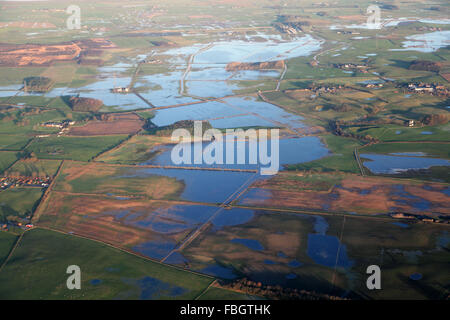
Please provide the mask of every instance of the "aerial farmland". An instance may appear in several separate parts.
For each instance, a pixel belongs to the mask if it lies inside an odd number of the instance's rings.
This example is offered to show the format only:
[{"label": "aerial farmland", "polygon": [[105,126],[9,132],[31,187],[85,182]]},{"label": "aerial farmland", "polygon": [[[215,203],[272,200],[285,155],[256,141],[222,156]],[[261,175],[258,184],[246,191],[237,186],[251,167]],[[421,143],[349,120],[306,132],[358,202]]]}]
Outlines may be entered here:
[{"label": "aerial farmland", "polygon": [[[328,1],[185,0],[163,1],[4,1],[0,2],[0,299],[91,300],[257,300],[449,300],[450,290],[450,6],[447,1]],[[374,265],[381,275],[381,288],[368,282]],[[72,269],[82,274],[71,288],[68,278]]]}]

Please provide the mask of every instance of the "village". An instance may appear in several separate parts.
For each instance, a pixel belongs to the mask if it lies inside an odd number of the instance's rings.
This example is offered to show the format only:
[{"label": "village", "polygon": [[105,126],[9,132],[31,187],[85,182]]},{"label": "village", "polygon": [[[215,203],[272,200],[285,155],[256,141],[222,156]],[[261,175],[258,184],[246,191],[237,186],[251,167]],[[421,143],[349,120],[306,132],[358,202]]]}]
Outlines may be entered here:
[{"label": "village", "polygon": [[[41,125],[41,126],[51,128],[59,128],[60,130],[57,134],[58,137],[68,132],[69,130],[69,126],[73,125],[77,122],[70,120],[66,120],[68,119],[56,122],[46,122]],[[45,134],[43,135],[39,135],[36,137],[42,138],[51,136],[49,134]]]},{"label": "village", "polygon": [[418,222],[427,223],[448,224],[450,224],[450,221],[440,218],[432,218],[432,217],[416,215],[403,213],[395,212],[397,213],[392,213],[389,215],[393,218],[397,219],[401,219]]},{"label": "village", "polygon": [[37,187],[46,188],[50,185],[51,181],[51,177],[9,177],[5,176],[1,178],[0,179],[0,190],[4,190],[9,188],[22,187]]},{"label": "village", "polygon": [[404,84],[400,85],[400,87],[405,88],[409,91],[411,92],[420,93],[426,93],[437,96],[443,96],[447,97],[450,96],[450,91],[443,85],[432,83],[424,83],[421,82],[417,83],[412,83]]},{"label": "village", "polygon": [[363,73],[367,73],[369,72],[368,70],[369,66],[365,64],[358,65],[358,64],[349,63],[346,63],[342,64],[334,64],[333,66],[336,68],[343,70],[351,71],[355,71]]}]

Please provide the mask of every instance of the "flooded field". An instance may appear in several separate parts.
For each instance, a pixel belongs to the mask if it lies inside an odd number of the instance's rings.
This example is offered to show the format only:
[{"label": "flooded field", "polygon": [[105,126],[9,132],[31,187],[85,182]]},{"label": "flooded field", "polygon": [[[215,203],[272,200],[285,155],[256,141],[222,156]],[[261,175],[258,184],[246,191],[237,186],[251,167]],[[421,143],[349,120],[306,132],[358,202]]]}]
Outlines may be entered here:
[{"label": "flooded field", "polygon": [[423,34],[419,34],[406,37],[407,41],[403,42],[403,49],[389,49],[392,51],[407,51],[412,50],[422,52],[434,52],[439,49],[448,46],[450,43],[450,31],[435,31],[435,32]]},{"label": "flooded field", "polygon": [[238,204],[258,207],[267,206],[278,208],[293,208],[307,210],[378,215],[386,214],[390,212],[420,213],[422,215],[435,216],[437,212],[444,214],[450,213],[450,208],[448,204],[448,198],[445,194],[446,187],[439,184],[416,184],[412,185],[402,184],[395,180],[353,176],[348,176],[321,190],[314,190],[300,179],[286,182],[291,188],[282,188],[283,184],[269,179],[258,181],[251,186],[238,200]]},{"label": "flooded field", "polygon": [[367,154],[361,154],[360,156],[369,160],[363,162],[365,167],[366,167],[372,172],[376,174],[394,174],[410,170],[427,169],[433,166],[450,166],[450,161],[448,160],[436,158],[425,157],[425,155],[414,153],[404,153],[398,154],[387,155]]},{"label": "flooded field", "polygon": [[[279,169],[283,169],[284,165],[300,163],[311,161],[327,156],[329,152],[318,137],[310,137],[296,138],[292,138],[279,139],[279,152],[280,156],[279,163]],[[194,145],[187,146],[191,151],[191,164],[181,164],[177,166],[192,167],[211,168],[244,169],[258,169],[261,164],[251,164],[249,161],[250,157],[250,153],[254,153],[249,141],[235,141],[231,137],[229,142],[226,137],[223,146],[223,151],[222,164],[194,164]],[[171,156],[173,147],[169,145],[158,147],[157,148],[161,153],[150,160],[141,164],[162,165],[178,165],[173,163]],[[238,164],[238,154],[245,154],[246,163]],[[267,145],[268,154],[271,154],[272,150],[271,140],[263,142]],[[233,156],[232,164],[227,163],[227,149]],[[212,142],[202,142],[203,150]],[[259,146],[255,144],[255,151],[259,153]]]},{"label": "flooded field", "polygon": [[[420,230],[435,239],[441,235],[442,229],[413,224],[407,228],[399,227],[387,221],[373,221],[369,228],[365,219],[335,217],[260,211],[256,211],[252,220],[241,224],[211,231],[182,252],[184,261],[197,270],[226,279],[232,279],[243,273],[249,279],[286,287],[319,288],[326,291],[331,289],[329,282],[332,278],[337,289],[344,296],[353,297],[360,294],[370,294],[366,287],[359,285],[359,279],[365,275],[365,269],[360,267],[367,261],[382,263],[388,275],[386,280],[399,286],[398,290],[408,290],[408,296],[421,296],[421,290],[417,284],[402,281],[402,277],[408,277],[415,272],[426,273],[432,277],[432,271],[423,261],[440,253],[446,247],[436,240],[426,240],[421,236],[412,235],[411,229]],[[370,241],[375,231],[383,228],[386,236],[377,243]],[[408,237],[411,241],[406,247],[397,237]],[[396,294],[394,290],[384,291],[382,296],[389,297]],[[413,246],[419,252],[414,259],[409,250]],[[347,230],[343,238],[340,234],[343,227]],[[433,281],[429,277],[425,283]],[[358,231],[357,226],[363,228]],[[397,263],[400,259],[402,264]]]},{"label": "flooded field", "polygon": [[[12,282],[0,289],[0,300],[11,293],[28,297],[27,281],[45,270],[53,278],[67,262],[82,265],[87,296],[114,299],[221,299],[225,298],[300,299],[448,299],[449,224],[450,210],[449,163],[449,66],[450,24],[440,0],[430,5],[422,1],[377,3],[382,13],[379,26],[369,23],[369,4],[307,3],[287,4],[247,1],[139,3],[132,1],[128,5],[106,2],[79,4],[83,10],[81,30],[64,27],[64,4],[40,8],[39,3],[9,4],[0,13],[0,28],[9,41],[0,44],[0,174],[0,191],[6,200],[0,203],[0,225],[18,241],[1,248],[0,280]],[[85,298],[83,294],[62,292],[63,274],[52,280],[58,284],[48,290],[41,274],[33,299]],[[366,283],[369,265],[380,266],[383,290],[368,290]],[[214,129],[190,145],[180,140],[198,132],[198,120],[204,128]],[[36,190],[36,200],[25,202],[15,190]],[[40,22],[9,21],[14,17]],[[50,269],[39,261],[48,259]]]}]

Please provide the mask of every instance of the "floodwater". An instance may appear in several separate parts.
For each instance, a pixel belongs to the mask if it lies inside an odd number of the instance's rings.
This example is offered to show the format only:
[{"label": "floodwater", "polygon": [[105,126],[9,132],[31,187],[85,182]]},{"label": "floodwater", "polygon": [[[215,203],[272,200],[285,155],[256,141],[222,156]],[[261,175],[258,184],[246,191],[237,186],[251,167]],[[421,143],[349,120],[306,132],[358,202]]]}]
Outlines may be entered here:
[{"label": "floodwater", "polygon": [[[323,157],[329,154],[329,152],[318,137],[308,137],[279,139],[279,170],[284,165],[302,163],[312,161]],[[218,158],[223,164],[216,163],[210,164],[203,163],[201,164],[194,164],[194,144],[186,144],[186,148],[191,151],[190,164],[179,164],[179,166],[190,167],[200,167],[205,168],[209,167],[241,169],[258,169],[260,166],[265,167],[269,166],[249,163],[250,154],[252,153],[251,143],[248,141],[235,142],[233,138],[231,137],[221,142],[219,146],[223,149],[223,156],[218,156]],[[173,162],[171,157],[173,146],[170,145],[163,147],[163,152],[150,160],[141,164],[162,165],[178,165]],[[271,140],[264,140],[260,141],[267,146],[268,155],[272,154]],[[232,150],[234,156],[231,164],[227,159],[227,149]],[[245,163],[241,164],[237,163],[239,153],[245,154]],[[202,142],[202,151],[213,143],[217,144],[221,141],[213,142]],[[256,152],[259,152],[259,145],[255,145]]]},{"label": "floodwater", "polygon": [[418,273],[413,273],[415,274],[411,274],[409,278],[416,281],[422,279],[422,274]]},{"label": "floodwater", "polygon": [[[433,204],[429,201],[420,197],[411,194],[405,190],[405,186],[403,185],[393,185],[394,191],[392,194],[397,198],[393,200],[398,204],[411,206],[414,210],[418,212],[430,209],[431,205]],[[394,209],[395,211],[395,208],[391,208]]]},{"label": "floodwater", "polygon": [[410,226],[408,224],[399,222],[395,222],[391,224],[398,226],[402,228],[409,228]]},{"label": "floodwater", "polygon": [[401,49],[390,49],[390,51],[408,51],[412,50],[426,53],[433,52],[437,51],[438,49],[443,48],[450,45],[450,31],[437,31],[429,33],[421,34],[414,35],[406,37],[406,41],[404,41],[402,45],[404,47]]},{"label": "floodwater", "polygon": [[171,177],[183,182],[185,186],[183,191],[180,196],[184,200],[197,202],[218,203],[222,203],[236,191],[240,187],[254,175],[254,173],[242,172],[211,171],[203,170],[175,169],[142,168],[128,169],[128,173],[121,177],[130,177],[137,176],[142,177],[155,175]]},{"label": "floodwater", "polygon": [[167,207],[163,206],[152,211],[135,213],[124,218],[124,224],[131,225],[141,228],[145,228],[157,233],[166,234],[181,232],[195,227],[205,222],[213,215],[217,208],[209,206],[195,205],[175,205]]},{"label": "floodwater", "polygon": [[232,226],[243,224],[250,221],[254,216],[254,210],[238,208],[234,208],[227,210],[223,210],[216,216],[211,220],[216,230],[223,227]]},{"label": "floodwater", "polygon": [[174,251],[176,252],[172,252],[169,257],[166,258],[164,262],[168,264],[181,265],[183,265],[189,261],[183,256],[183,255],[178,252]]},{"label": "floodwater", "polygon": [[263,42],[252,42],[237,40],[218,42],[213,43],[209,46],[204,45],[195,45],[188,47],[172,49],[165,52],[166,55],[171,55],[175,57],[186,56],[197,53],[193,61],[194,64],[227,64],[231,62],[250,62],[273,61],[284,59],[288,59],[301,56],[306,56],[320,49],[322,41],[314,38],[308,34],[302,37],[293,38],[289,40],[277,39],[267,39]]},{"label": "floodwater", "polygon": [[142,76],[137,79],[135,87],[139,94],[156,106],[163,106],[180,104],[194,102],[199,100],[186,96],[180,95],[179,91],[180,89],[180,84],[179,82],[183,73],[182,71],[171,71],[171,72]]},{"label": "floodwater", "polygon": [[159,260],[165,257],[174,249],[176,244],[174,242],[162,240],[155,240],[141,243],[133,247],[132,250],[141,254],[148,257]]},{"label": "floodwater", "polygon": [[289,267],[296,268],[301,266],[302,264],[302,263],[296,260],[291,260],[288,264]]},{"label": "floodwater", "polygon": [[155,115],[151,120],[156,126],[166,126],[182,120],[206,120],[224,117],[227,117],[245,114],[245,112],[231,108],[225,104],[218,101],[210,101],[202,103],[166,109],[158,110]]},{"label": "floodwater", "polygon": [[[157,52],[154,56],[155,60],[161,55],[169,58],[169,63],[171,70],[155,74],[137,77],[135,87],[139,94],[155,106],[166,106],[200,101],[195,97],[221,97],[232,94],[237,90],[242,89],[239,81],[246,80],[252,81],[270,79],[277,79],[280,75],[281,70],[244,70],[232,72],[226,70],[226,65],[231,62],[256,62],[273,61],[309,55],[320,49],[323,41],[308,35],[286,39],[278,36],[258,35],[264,41],[248,41],[236,40],[215,42],[208,45],[200,44]],[[55,97],[63,95],[78,95],[85,97],[101,99],[106,107],[115,107],[119,110],[127,110],[149,108],[148,104],[133,93],[125,94],[113,93],[109,90],[115,87],[127,87],[131,82],[131,77],[123,75],[136,67],[135,62],[145,56],[141,56],[126,62],[120,62],[113,65],[97,68],[101,75],[94,83],[78,88],[57,87],[45,94],[35,93],[31,95],[42,95],[46,97]],[[18,85],[0,87],[0,97],[5,97],[24,94],[18,91],[23,85]],[[189,72],[185,72],[187,68],[189,57],[194,54]],[[185,84],[180,84],[185,73]]]},{"label": "floodwater", "polygon": [[256,100],[254,97],[234,97],[224,99],[221,101],[212,101],[174,108],[170,108],[158,110],[151,122],[158,126],[166,126],[181,120],[208,120],[214,128],[231,128],[253,126],[263,126],[267,127],[282,126],[287,126],[293,128],[302,128],[306,126],[302,123],[303,117],[291,114],[276,106],[268,103]]},{"label": "floodwater", "polygon": [[433,158],[426,157],[422,156],[402,156],[392,155],[370,154],[360,154],[361,158],[365,158],[370,159],[363,162],[365,167],[367,167],[371,172],[381,174],[395,174],[409,170],[416,169],[427,169],[433,166],[450,166],[450,161],[445,159]]},{"label": "floodwater", "polygon": [[238,277],[233,271],[231,268],[224,267],[217,264],[212,264],[198,271],[212,276],[219,277],[225,279],[234,279]]},{"label": "floodwater", "polygon": [[309,257],[313,259],[315,263],[329,267],[333,267],[336,265],[343,268],[347,268],[352,266],[353,262],[348,259],[345,245],[340,243],[339,239],[335,236],[331,236],[326,234],[329,226],[325,218],[319,216],[315,216],[315,222],[314,229],[315,233],[308,235],[308,244],[307,253]]},{"label": "floodwater", "polygon": [[119,293],[118,299],[125,299],[137,294],[141,300],[146,300],[161,299],[161,297],[175,297],[180,296],[190,291],[189,290],[163,281],[149,276],[144,277],[139,279],[121,279],[126,284],[132,286],[131,290]]},{"label": "floodwater", "polygon": [[259,241],[253,239],[235,238],[230,241],[233,243],[235,243],[243,245],[250,249],[258,251],[260,251],[264,250],[264,248]]}]

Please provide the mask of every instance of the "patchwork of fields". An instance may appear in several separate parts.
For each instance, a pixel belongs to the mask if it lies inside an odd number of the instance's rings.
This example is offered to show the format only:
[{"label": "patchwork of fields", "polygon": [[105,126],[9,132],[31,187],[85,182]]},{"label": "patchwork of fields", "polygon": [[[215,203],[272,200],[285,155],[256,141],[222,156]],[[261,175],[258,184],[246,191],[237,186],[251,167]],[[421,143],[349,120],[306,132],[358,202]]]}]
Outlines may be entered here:
[{"label": "patchwork of fields", "polygon": [[[450,244],[450,67],[448,3],[439,0],[432,5],[419,1],[381,5],[382,28],[367,28],[365,10],[373,2],[341,0],[335,3],[284,1],[284,7],[269,1],[198,1],[176,0],[169,3],[130,1],[126,7],[114,2],[80,2],[81,30],[66,28],[65,4],[55,1],[18,3],[4,2],[0,14],[0,299],[431,299],[450,298],[449,254]],[[279,129],[279,171],[273,176],[260,175],[261,164],[174,164],[171,156],[178,142],[170,138],[176,128],[192,133],[194,120],[224,133],[227,129]],[[366,267],[373,264],[381,266],[383,290],[368,290]],[[67,266],[78,265],[82,271],[81,290],[66,289]],[[236,154],[242,146],[251,156],[250,139],[231,147]],[[198,142],[206,151],[218,141],[205,139]],[[27,80],[43,90],[31,91],[24,89]]]}]

